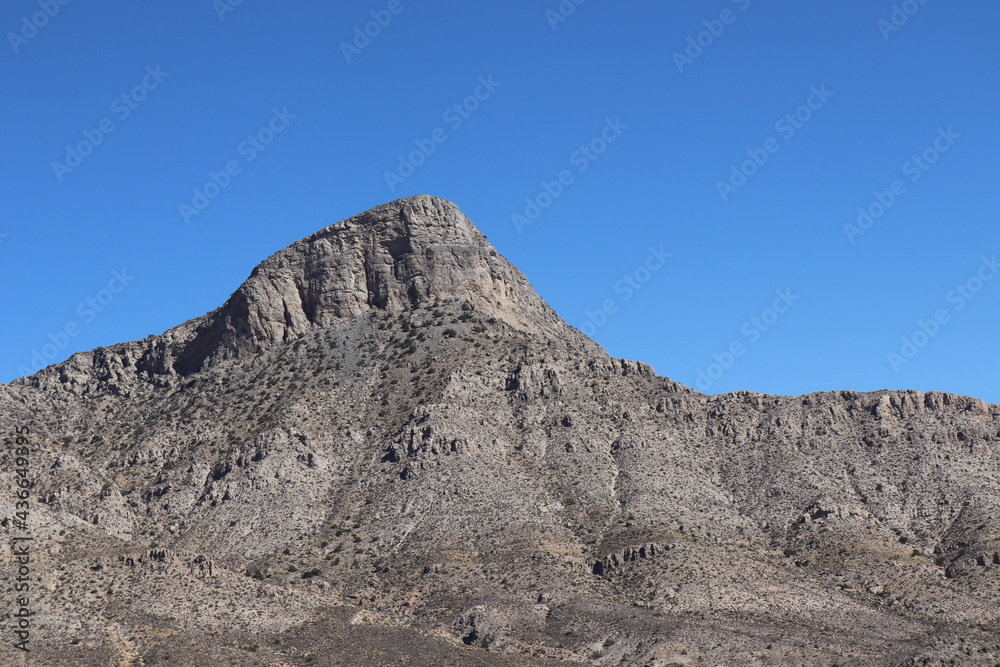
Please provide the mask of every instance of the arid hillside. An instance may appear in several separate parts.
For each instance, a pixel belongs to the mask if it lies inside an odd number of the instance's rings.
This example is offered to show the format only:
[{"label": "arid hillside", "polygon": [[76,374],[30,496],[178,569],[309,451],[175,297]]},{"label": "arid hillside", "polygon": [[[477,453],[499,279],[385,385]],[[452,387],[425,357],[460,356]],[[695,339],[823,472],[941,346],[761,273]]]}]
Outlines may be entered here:
[{"label": "arid hillside", "polygon": [[9,481],[24,469],[30,514],[18,518],[13,481],[2,495],[6,591],[18,580],[17,544],[30,544],[30,649],[28,662],[7,631],[0,663],[14,665],[375,665],[906,666],[1000,665],[1000,406],[950,394],[914,392],[828,393],[786,398],[745,392],[709,397],[658,375],[644,363],[609,358],[601,347],[562,321],[452,203],[421,195],[392,202],[325,229],[267,258],[221,308],[157,336],[84,353],[0,389],[1,463]]}]

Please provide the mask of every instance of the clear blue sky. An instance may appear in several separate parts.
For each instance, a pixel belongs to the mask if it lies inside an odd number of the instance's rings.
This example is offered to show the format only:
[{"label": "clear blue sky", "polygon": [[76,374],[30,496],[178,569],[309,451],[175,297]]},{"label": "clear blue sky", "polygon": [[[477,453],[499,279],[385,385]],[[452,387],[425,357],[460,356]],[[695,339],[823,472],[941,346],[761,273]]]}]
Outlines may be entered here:
[{"label": "clear blue sky", "polygon": [[[846,389],[911,388],[969,394],[1000,404],[1000,277],[984,259],[1000,253],[998,203],[1000,3],[959,0],[898,3],[860,0],[831,3],[739,1],[615,3],[587,0],[562,17],[558,0],[495,3],[376,1],[342,3],[185,0],[167,3],[7,0],[0,9],[0,74],[3,78],[0,257],[3,292],[0,381],[12,380],[38,356],[52,364],[77,351],[156,334],[219,306],[265,256],[326,225],[398,197],[425,192],[455,201],[567,321],[591,333],[612,355],[648,361],[661,374],[712,393],[743,389],[784,394]],[[856,228],[859,206],[876,214]],[[399,166],[415,150],[415,169]]]}]

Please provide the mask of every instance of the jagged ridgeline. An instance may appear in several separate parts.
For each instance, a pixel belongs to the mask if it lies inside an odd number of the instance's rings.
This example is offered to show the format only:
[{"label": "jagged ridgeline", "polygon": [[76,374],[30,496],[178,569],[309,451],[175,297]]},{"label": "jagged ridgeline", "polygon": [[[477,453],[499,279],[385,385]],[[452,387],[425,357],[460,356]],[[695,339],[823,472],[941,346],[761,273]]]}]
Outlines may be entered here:
[{"label": "jagged ridgeline", "polygon": [[[222,307],[157,336],[84,353],[0,388],[3,470],[25,469],[29,500],[4,492],[6,543],[30,545],[30,664],[435,665],[994,665],[1000,662],[999,408],[974,399],[933,392],[827,393],[785,398],[745,392],[709,397],[658,375],[644,363],[615,359],[561,319],[453,204],[426,195],[394,201],[320,231],[263,261]],[[2,664],[27,664],[11,633],[0,649]],[[5,574],[13,584],[21,573],[12,547]],[[11,628],[21,604],[11,592]]]}]

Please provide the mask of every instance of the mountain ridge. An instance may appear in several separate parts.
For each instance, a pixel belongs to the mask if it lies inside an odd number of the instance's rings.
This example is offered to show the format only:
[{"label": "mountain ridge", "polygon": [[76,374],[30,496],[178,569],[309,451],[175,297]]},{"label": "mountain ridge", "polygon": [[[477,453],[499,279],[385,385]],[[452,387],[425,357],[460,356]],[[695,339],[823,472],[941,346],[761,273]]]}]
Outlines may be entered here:
[{"label": "mountain ridge", "polygon": [[[613,358],[557,316],[451,203],[423,196],[399,200],[326,228],[263,261],[222,307],[156,337],[86,352],[0,389],[0,429],[30,428],[38,609],[37,647],[45,664],[106,664],[111,660],[181,665],[210,660],[227,664],[405,664],[407,659],[459,664],[770,665],[990,665],[1000,661],[1000,406],[935,391],[821,392],[793,398],[745,391],[709,397],[657,374],[647,364]],[[17,534],[8,498],[1,530]],[[0,658],[13,665],[18,656],[4,645]]]},{"label": "mountain ridge", "polygon": [[[276,344],[292,340],[311,327],[347,320],[373,309],[389,312],[411,306],[427,298],[460,294],[481,311],[503,319],[519,329],[532,328],[588,346],[597,345],[569,326],[537,295],[521,272],[505,260],[453,203],[428,195],[417,195],[392,201],[328,226],[276,252],[258,264],[226,302],[215,310],[177,325],[162,334],[82,353],[81,363],[90,355],[94,360],[135,370],[160,383],[174,376],[187,377],[212,360],[262,352]],[[100,357],[111,350],[123,350],[123,356],[113,361]],[[71,359],[48,368],[71,366],[79,373],[79,365]]]},{"label": "mountain ridge", "polygon": [[[540,320],[546,326],[554,320],[558,323],[557,334],[584,340],[607,355],[600,346],[574,327],[567,324],[538,296],[522,273],[501,256],[469,219],[450,201],[426,194],[406,197],[391,201],[327,226],[274,253],[256,265],[248,277],[221,306],[203,315],[194,317],[170,328],[161,334],[77,353],[40,371],[64,367],[80,354],[85,357],[116,349],[146,345],[141,357],[130,361],[138,371],[163,376],[191,374],[213,355],[204,353],[205,340],[223,347],[230,356],[242,350],[239,339],[242,335],[262,342],[251,346],[250,352],[259,352],[278,342],[288,342],[288,337],[302,332],[304,325],[322,326],[324,322],[318,322],[316,305],[303,297],[298,281],[293,279],[294,289],[281,289],[273,285],[274,277],[267,272],[287,268],[288,257],[297,254],[308,256],[313,252],[312,244],[341,236],[351,226],[372,226],[395,218],[406,227],[439,221],[444,223],[427,225],[431,233],[450,228],[460,230],[468,245],[480,245],[515,276],[515,285],[528,295],[527,313],[514,319],[520,329],[526,325],[525,316],[541,314]],[[329,320],[346,319],[359,315],[365,306],[386,310],[387,305],[396,310],[404,306],[399,293],[381,293],[367,284],[367,299],[354,294],[352,304],[335,303],[326,305],[333,312]],[[246,301],[257,304],[269,311],[251,326]],[[878,395],[887,392],[896,396],[916,391],[912,389],[880,389],[860,393]],[[271,297],[282,301],[283,313],[276,313],[276,304],[268,304],[261,297]],[[289,312],[285,296],[298,292],[299,299],[292,303],[296,312]],[[282,322],[286,327],[280,336],[263,330]],[[846,389],[811,392],[803,396],[819,394],[859,393]],[[382,242],[387,249],[393,245],[393,240],[378,239],[372,234],[372,240]],[[10,384],[27,381],[31,376],[14,379]],[[405,243],[406,234],[393,239],[397,243]],[[413,295],[425,298],[432,295],[413,291]],[[737,390],[723,395],[740,394],[751,390]],[[961,397],[965,395],[932,391],[950,396]],[[260,282],[272,282],[269,286],[259,287]],[[258,298],[248,298],[246,292],[254,293]],[[395,261],[399,256],[388,251]],[[774,395],[750,391],[763,396]]]}]

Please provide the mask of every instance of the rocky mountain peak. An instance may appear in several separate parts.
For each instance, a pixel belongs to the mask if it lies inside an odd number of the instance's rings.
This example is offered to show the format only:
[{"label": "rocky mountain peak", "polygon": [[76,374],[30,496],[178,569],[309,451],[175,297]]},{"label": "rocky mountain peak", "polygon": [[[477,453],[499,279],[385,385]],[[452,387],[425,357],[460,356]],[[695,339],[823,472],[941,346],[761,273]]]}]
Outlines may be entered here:
[{"label": "rocky mountain peak", "polygon": [[[5,471],[30,466],[32,607],[50,620],[33,628],[33,664],[291,664],[317,654],[328,664],[393,664],[516,665],[725,665],[866,666],[997,665],[1000,652],[1000,406],[938,392],[835,392],[786,397],[744,392],[708,397],[657,375],[646,364],[615,359],[559,319],[452,203],[424,196],[392,202],[320,231],[263,261],[222,307],[163,334],[88,352],[0,389],[0,430],[11,435],[0,456]],[[13,508],[0,523],[9,540],[25,533]],[[0,644],[0,664],[21,664],[11,644]],[[16,450],[14,440],[28,440],[30,457]]]},{"label": "rocky mountain peak", "polygon": [[503,258],[461,211],[451,202],[424,194],[390,202],[328,227],[284,249],[262,262],[222,307],[169,333],[173,371],[183,375],[200,370],[209,359],[259,352],[313,329],[355,318],[374,310],[391,312],[409,309],[436,299],[455,299],[467,302],[479,313],[502,320],[518,330],[582,339],[579,333],[567,326],[535,292],[521,272]]}]

